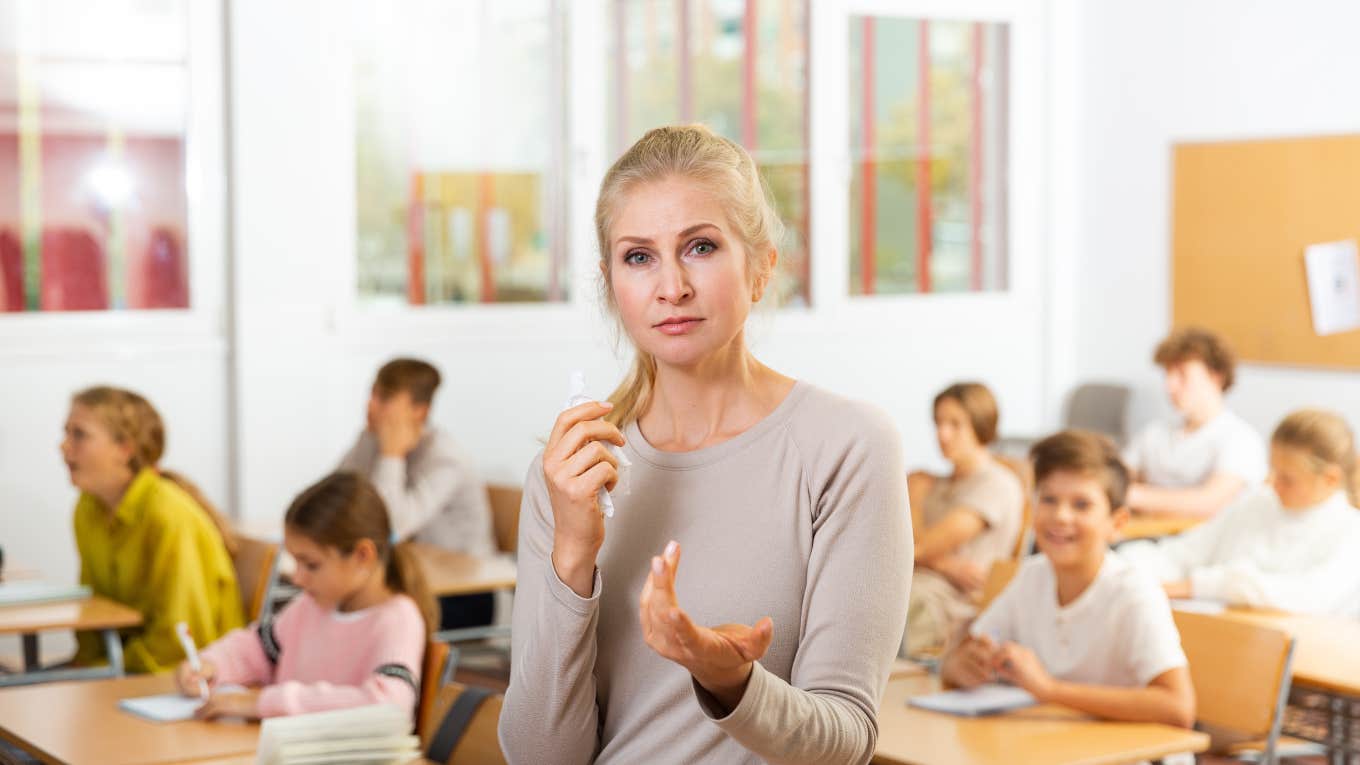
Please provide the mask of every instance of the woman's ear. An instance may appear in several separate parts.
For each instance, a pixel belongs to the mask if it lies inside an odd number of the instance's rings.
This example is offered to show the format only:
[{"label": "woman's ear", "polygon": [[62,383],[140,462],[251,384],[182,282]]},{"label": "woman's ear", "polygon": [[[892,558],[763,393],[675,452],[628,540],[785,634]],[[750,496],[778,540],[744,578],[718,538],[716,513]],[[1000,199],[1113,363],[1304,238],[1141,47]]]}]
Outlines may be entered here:
[{"label": "woman's ear", "polygon": [[760,301],[769,283],[773,277],[778,260],[777,248],[771,248],[765,257],[765,267],[754,281],[752,293],[752,301],[756,303]]},{"label": "woman's ear", "polygon": [[1342,487],[1346,478],[1340,466],[1333,464],[1328,464],[1319,472],[1319,476],[1327,489],[1333,492]]}]

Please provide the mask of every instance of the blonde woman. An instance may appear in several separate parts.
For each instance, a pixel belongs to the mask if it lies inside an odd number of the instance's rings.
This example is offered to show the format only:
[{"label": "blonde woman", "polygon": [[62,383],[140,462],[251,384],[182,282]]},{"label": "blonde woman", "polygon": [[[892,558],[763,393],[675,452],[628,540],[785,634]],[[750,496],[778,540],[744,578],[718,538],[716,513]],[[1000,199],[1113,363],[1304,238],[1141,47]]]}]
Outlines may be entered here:
[{"label": "blonde woman", "polygon": [[[741,148],[701,127],[669,127],[650,131],[615,163],[604,179],[597,206],[603,297],[637,350],[633,370],[606,403],[584,403],[559,415],[544,451],[529,470],[522,512],[512,674],[500,727],[501,745],[512,763],[766,762],[791,763],[868,763],[876,746],[876,712],[905,621],[912,552],[900,439],[884,414],[782,375],[758,361],[746,347],[744,325],[753,304],[764,297],[775,266],[779,224],[751,159]],[[629,492],[614,497],[616,512],[606,523],[596,502],[597,489],[615,485],[617,460],[604,445],[620,445],[631,462]]]},{"label": "blonde woman", "polygon": [[[233,540],[224,522],[193,484],[182,476],[157,468],[165,446],[165,430],[160,415],[144,397],[130,391],[103,386],[84,390],[73,397],[60,449],[73,485],[81,491],[74,513],[74,530],[81,563],[80,581],[96,593],[134,608],[142,613],[143,625],[123,634],[125,665],[130,672],[156,672],[174,669],[184,655],[173,628],[178,621],[186,621],[196,643],[202,647],[244,623],[243,608],[229,552]],[[77,665],[105,661],[104,648],[95,633],[78,633]]]}]

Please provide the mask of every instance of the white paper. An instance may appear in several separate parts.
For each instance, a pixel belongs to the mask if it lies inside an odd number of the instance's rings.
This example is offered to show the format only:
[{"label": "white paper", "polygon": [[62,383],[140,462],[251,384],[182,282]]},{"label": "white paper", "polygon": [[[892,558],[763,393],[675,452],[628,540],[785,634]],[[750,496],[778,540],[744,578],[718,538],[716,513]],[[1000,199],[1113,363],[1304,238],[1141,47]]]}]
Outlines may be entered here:
[{"label": "white paper", "polygon": [[1036,701],[1029,693],[1017,687],[1002,684],[992,683],[965,690],[953,690],[923,696],[911,697],[906,701],[909,705],[928,710],[963,716],[977,716],[1001,713],[1034,705]]},{"label": "white paper", "polygon": [[38,580],[23,580],[0,583],[0,605],[32,604],[83,599],[91,595],[90,589],[82,585],[66,585]]},{"label": "white paper", "polygon": [[[153,722],[171,722],[193,719],[195,711],[205,703],[203,698],[186,696],[179,693],[121,699],[118,706],[123,710]],[[216,689],[215,693],[228,693],[244,691],[245,687],[237,685],[224,685]]]},{"label": "white paper", "polygon": [[[576,370],[569,375],[569,396],[562,411],[595,400],[586,394],[584,371]],[[627,473],[631,463],[621,449],[612,444],[606,444],[606,448],[618,459],[617,480],[613,493],[626,495],[628,491],[627,484]],[[598,501],[601,511],[606,518],[614,517],[614,506],[610,492],[601,487],[598,493]]]},{"label": "white paper", "polygon": [[1319,335],[1329,335],[1360,328],[1360,256],[1354,239],[1310,245],[1305,250],[1307,278],[1314,331]]}]

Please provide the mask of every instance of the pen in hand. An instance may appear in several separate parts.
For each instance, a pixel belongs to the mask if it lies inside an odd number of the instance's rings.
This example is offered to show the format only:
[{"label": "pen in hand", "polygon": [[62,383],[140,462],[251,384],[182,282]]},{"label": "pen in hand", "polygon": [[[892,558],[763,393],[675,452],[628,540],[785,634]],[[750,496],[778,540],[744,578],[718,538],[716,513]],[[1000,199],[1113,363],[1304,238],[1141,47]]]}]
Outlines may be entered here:
[{"label": "pen in hand", "polygon": [[[193,671],[201,675],[202,665],[195,645],[191,637],[187,623],[182,621],[176,624],[176,632],[185,651],[186,657]],[[200,676],[199,683],[200,697],[206,700],[209,696],[209,690],[206,680]]]}]

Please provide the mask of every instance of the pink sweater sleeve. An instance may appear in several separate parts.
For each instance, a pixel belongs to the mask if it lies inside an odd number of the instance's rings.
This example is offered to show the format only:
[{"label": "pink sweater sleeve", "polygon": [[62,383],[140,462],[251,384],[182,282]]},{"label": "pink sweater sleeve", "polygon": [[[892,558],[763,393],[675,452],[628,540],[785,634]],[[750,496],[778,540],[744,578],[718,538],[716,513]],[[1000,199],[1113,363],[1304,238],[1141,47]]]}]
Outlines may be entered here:
[{"label": "pink sweater sleeve", "polygon": [[352,640],[326,645],[307,645],[300,625],[278,625],[278,639],[284,648],[306,645],[309,651],[329,654],[335,666],[362,666],[363,680],[353,685],[329,682],[283,681],[264,688],[258,700],[260,716],[269,717],[330,710],[382,703],[394,705],[414,713],[426,638],[423,619],[413,602],[404,597],[402,607],[391,609],[373,622],[356,627]]},{"label": "pink sweater sleeve", "polygon": [[287,630],[298,621],[298,602],[294,601],[284,608],[269,624],[251,623],[248,627],[232,631],[203,650],[200,657],[216,667],[213,685],[230,684],[254,686],[269,684],[274,678],[274,664],[269,660],[264,647],[264,640],[273,640],[280,630]]}]

